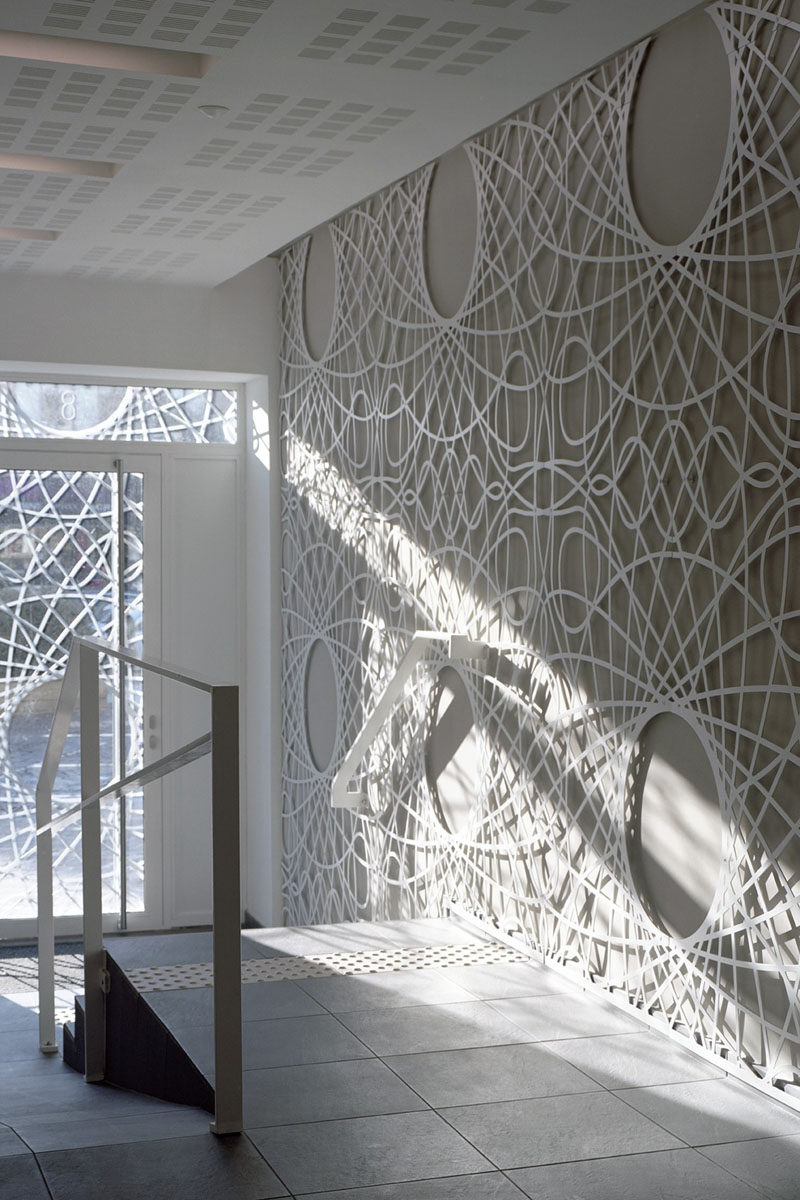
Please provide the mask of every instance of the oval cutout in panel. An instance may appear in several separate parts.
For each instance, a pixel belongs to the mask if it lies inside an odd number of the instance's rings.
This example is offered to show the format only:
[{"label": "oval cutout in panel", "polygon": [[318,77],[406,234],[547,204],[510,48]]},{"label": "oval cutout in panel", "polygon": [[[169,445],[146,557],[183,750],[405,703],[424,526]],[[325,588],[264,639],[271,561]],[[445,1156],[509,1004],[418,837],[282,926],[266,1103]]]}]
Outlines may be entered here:
[{"label": "oval cutout in panel", "polygon": [[478,199],[475,179],[470,159],[463,147],[458,147],[439,160],[432,174],[425,218],[424,259],[426,281],[433,306],[442,317],[450,318],[456,314],[463,303],[471,277],[475,257],[478,231]]},{"label": "oval cutout in panel", "polygon": [[719,30],[705,11],[699,11],[661,31],[647,51],[633,106],[628,141],[629,175],[632,201],[642,226],[661,245],[676,245],[686,240],[698,226],[713,199],[725,158],[731,119],[731,80],[728,60]]},{"label": "oval cutout in panel", "polygon": [[670,711],[655,715],[643,728],[628,767],[626,806],[629,820],[628,845],[632,872],[642,900],[652,919],[667,931],[682,939],[690,936],[703,926],[717,889],[721,865],[723,830],[718,787],[709,757],[697,733],[685,719]]},{"label": "oval cutout in panel", "polygon": [[336,742],[338,723],[338,708],[335,667],[328,646],[319,638],[313,642],[308,655],[305,678],[305,713],[306,733],[309,751],[314,766],[321,772],[327,768],[331,760]]},{"label": "oval cutout in panel", "polygon": [[329,343],[335,308],[335,287],[336,279],[334,245],[328,226],[322,226],[313,233],[307,255],[304,278],[303,301],[304,330],[307,348],[311,357],[318,361],[322,359]]},{"label": "oval cutout in panel", "polygon": [[426,770],[427,780],[435,801],[439,818],[449,832],[458,834],[467,824],[473,810],[477,788],[479,761],[477,734],[472,705],[465,682],[457,670],[450,666],[444,666],[438,673],[432,694],[431,723],[426,746]]}]

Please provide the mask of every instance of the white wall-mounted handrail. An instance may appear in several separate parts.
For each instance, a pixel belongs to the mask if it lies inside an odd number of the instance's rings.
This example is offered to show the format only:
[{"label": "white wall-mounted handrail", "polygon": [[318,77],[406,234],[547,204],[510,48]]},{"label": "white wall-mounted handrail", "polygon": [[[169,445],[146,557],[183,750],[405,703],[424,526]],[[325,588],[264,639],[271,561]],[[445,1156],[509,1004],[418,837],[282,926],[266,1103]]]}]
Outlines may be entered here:
[{"label": "white wall-mounted handrail", "polygon": [[[81,817],[82,847],[86,1078],[91,1082],[105,1077],[105,953],[103,949],[100,804],[163,776],[204,755],[211,753],[215,1090],[215,1118],[211,1128],[217,1134],[242,1132],[242,1070],[239,821],[238,687],[188,675],[184,670],[95,639],[73,637],[36,790],[40,1047],[46,1053],[55,1052],[54,919],[52,865],[52,831]],[[211,695],[211,731],[135,772],[100,787],[99,698],[99,657],[103,654]],[[81,802],[53,820],[52,791],[76,704],[80,710]]]},{"label": "white wall-mounted handrail", "polygon": [[488,655],[488,644],[465,636],[431,631],[421,631],[414,634],[404,655],[346,755],[333,781],[331,795],[331,807],[346,808],[358,811],[366,807],[366,796],[360,788],[352,789],[350,785],[358,767],[384,726],[415,668],[434,647],[443,650],[448,660],[480,659]]}]

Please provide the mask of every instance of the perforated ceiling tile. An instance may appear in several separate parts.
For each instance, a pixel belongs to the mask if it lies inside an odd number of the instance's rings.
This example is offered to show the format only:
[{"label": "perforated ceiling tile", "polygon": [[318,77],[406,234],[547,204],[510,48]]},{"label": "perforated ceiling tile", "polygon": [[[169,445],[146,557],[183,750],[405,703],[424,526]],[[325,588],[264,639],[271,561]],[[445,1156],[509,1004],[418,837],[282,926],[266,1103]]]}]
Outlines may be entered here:
[{"label": "perforated ceiling tile", "polygon": [[44,20],[43,25],[46,29],[52,30],[79,31],[90,14],[93,0],[56,0]]},{"label": "perforated ceiling tile", "polygon": [[220,163],[238,143],[234,139],[224,138],[213,138],[200,150],[187,161],[187,166],[200,168],[214,166]]},{"label": "perforated ceiling tile", "polygon": [[295,104],[278,119],[270,124],[268,132],[272,135],[293,135],[316,118],[323,111],[328,107],[330,102],[326,100],[306,98]]},{"label": "perforated ceiling tile", "polygon": [[306,47],[299,51],[299,56],[320,59],[330,59],[345,52],[364,32],[369,24],[378,17],[378,13],[371,10],[348,8],[341,11],[336,20],[327,25]]},{"label": "perforated ceiling tile", "polygon": [[0,120],[0,149],[8,150],[14,146],[26,123],[24,118],[1,117]]},{"label": "perforated ceiling tile", "polygon": [[414,114],[413,109],[389,108],[382,113],[365,122],[355,131],[348,134],[347,141],[352,142],[367,143],[375,140]]},{"label": "perforated ceiling tile", "polygon": [[262,93],[246,106],[237,117],[227,122],[226,128],[246,131],[250,131],[260,125],[275,111],[288,101],[288,96],[266,93]]},{"label": "perforated ceiling tile", "polygon": [[353,151],[341,150],[330,150],[320,155],[312,162],[296,170],[298,176],[313,177],[323,174],[344,162],[351,157]]},{"label": "perforated ceiling tile", "polygon": [[466,74],[488,62],[515,42],[526,36],[529,31],[511,28],[499,28],[471,43],[468,49],[456,55],[450,63],[442,65],[439,69],[442,73],[459,74]]},{"label": "perforated ceiling tile", "polygon": [[[243,221],[257,219],[283,201],[281,197],[259,196],[249,192],[237,192],[220,195],[208,189],[194,189],[187,192],[166,186],[156,190],[122,221],[114,226],[113,233],[125,235],[141,234],[148,237],[169,237],[188,239],[201,236],[210,240],[220,241],[245,228]],[[219,220],[238,210],[236,222]]]},{"label": "perforated ceiling tile", "polygon": [[136,157],[149,145],[156,136],[155,132],[139,130],[131,130],[122,137],[115,147],[108,151],[108,157],[113,160],[130,161]]},{"label": "perforated ceiling tile", "polygon": [[142,116],[143,120],[163,122],[169,121],[185,107],[197,92],[197,85],[178,83],[171,83],[166,86],[158,97]]},{"label": "perforated ceiling tile", "polygon": [[15,81],[12,85],[4,103],[7,106],[23,108],[34,108],[39,104],[56,74],[55,69],[25,64],[21,67]]},{"label": "perforated ceiling tile", "polygon": [[466,74],[489,61],[514,42],[527,35],[528,29],[488,29],[473,21],[447,21],[434,26],[429,18],[406,14],[397,14],[387,21],[378,19],[378,14],[372,10],[346,9],[300,52],[300,56],[334,60],[362,66],[387,66],[406,71],[421,71],[432,67],[451,74]]},{"label": "perforated ceiling tile", "polygon": [[224,168],[228,170],[243,171],[258,166],[270,152],[276,148],[273,144],[255,142],[243,147],[223,164]]},{"label": "perforated ceiling tile", "polygon": [[119,80],[98,111],[99,117],[112,117],[120,119],[128,117],[154,87],[153,81],[140,77],[130,77],[126,76]]},{"label": "perforated ceiling tile", "polygon": [[256,219],[261,217],[282,203],[283,203],[283,197],[268,196],[264,196],[242,211],[239,216],[245,219]]},{"label": "perforated ceiling tile", "polygon": [[46,155],[54,153],[69,131],[70,127],[67,122],[41,121],[28,139],[26,149],[29,153]]},{"label": "perforated ceiling tile", "polygon": [[527,11],[536,13],[553,14],[558,13],[569,7],[571,0],[534,0],[527,7]]},{"label": "perforated ceiling tile", "polygon": [[52,110],[56,112],[82,113],[97,95],[98,91],[106,83],[106,78],[103,73],[91,71],[72,71],[59,93],[51,103]]},{"label": "perforated ceiling tile", "polygon": [[99,25],[100,32],[118,37],[132,37],[139,29],[143,20],[149,13],[153,6],[151,0],[117,0],[110,8],[105,19]]},{"label": "perforated ceiling tile", "polygon": [[243,223],[230,222],[218,226],[205,234],[206,240],[217,241],[221,241],[226,239],[236,233],[240,232],[244,227]]},{"label": "perforated ceiling tile", "polygon": [[94,125],[87,125],[77,137],[67,147],[67,154],[72,157],[90,158],[103,149],[108,141],[115,134],[115,127],[107,125],[100,126]]},{"label": "perforated ceiling tile", "polygon": [[272,174],[283,174],[295,168],[315,153],[316,147],[300,146],[293,146],[282,151],[260,167],[261,172]]},{"label": "perforated ceiling tile", "polygon": [[203,41],[202,46],[213,49],[232,49],[253,27],[260,18],[272,6],[272,0],[240,0],[228,9],[222,20],[217,23]]}]

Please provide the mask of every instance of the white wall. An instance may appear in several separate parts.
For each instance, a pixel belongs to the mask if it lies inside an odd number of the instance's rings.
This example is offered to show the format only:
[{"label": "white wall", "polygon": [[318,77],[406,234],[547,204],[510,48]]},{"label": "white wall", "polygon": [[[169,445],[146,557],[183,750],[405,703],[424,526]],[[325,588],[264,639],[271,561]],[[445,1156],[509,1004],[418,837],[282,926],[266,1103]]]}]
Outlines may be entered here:
[{"label": "white wall", "polygon": [[[214,289],[55,279],[6,280],[0,289],[0,373],[3,377],[124,379],[168,383],[240,384],[242,434],[239,453],[224,451],[219,462],[211,449],[204,471],[202,450],[189,460],[183,451],[167,463],[164,478],[165,503],[163,657],[240,683],[244,790],[242,796],[244,907],[264,922],[279,921],[280,791],[280,688],[272,686],[274,656],[279,653],[279,594],[274,610],[269,597],[278,576],[271,563],[271,510],[279,527],[278,472],[270,472],[266,439],[252,449],[245,404],[254,401],[265,418],[270,396],[277,416],[280,284],[276,262],[268,258]],[[165,881],[165,916],[168,922],[187,923],[209,919],[208,844],[200,834],[207,829],[206,763],[189,769],[179,804],[184,812],[166,810],[166,848],[178,865],[180,877]],[[191,723],[205,718],[193,708],[181,720],[165,696],[164,743],[174,745],[200,731]],[[178,833],[177,817],[199,815],[192,834]],[[200,789],[193,807],[191,787]],[[253,393],[245,397],[245,379]]]},{"label": "white wall", "polygon": [[277,271],[273,260],[264,260],[216,288],[187,287],[104,281],[45,278],[5,279],[0,289],[0,357],[15,374],[24,374],[27,363],[55,370],[63,363],[125,372],[146,369],[157,371],[162,382],[171,382],[165,372],[176,372],[186,380],[210,372],[239,378],[271,372],[276,350],[265,332],[265,316],[277,303]]}]

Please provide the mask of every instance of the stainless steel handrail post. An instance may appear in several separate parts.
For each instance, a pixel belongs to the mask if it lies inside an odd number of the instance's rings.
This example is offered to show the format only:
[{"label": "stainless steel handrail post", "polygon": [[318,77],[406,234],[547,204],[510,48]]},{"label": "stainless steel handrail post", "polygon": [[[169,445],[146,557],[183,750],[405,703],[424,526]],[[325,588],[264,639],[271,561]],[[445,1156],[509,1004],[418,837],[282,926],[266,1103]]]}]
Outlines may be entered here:
[{"label": "stainless steel handrail post", "polygon": [[[52,832],[49,828],[37,837],[37,885],[38,945],[37,950],[39,1017],[39,1044],[43,1053],[57,1053],[55,1025],[55,966]],[[37,787],[36,798],[36,812],[37,828],[48,825],[52,818],[52,794],[48,788]]]},{"label": "stainless steel handrail post", "polygon": [[212,779],[213,939],[215,1080],[215,1118],[211,1128],[216,1134],[239,1133],[243,1127],[242,1084],[241,957],[240,927],[241,923],[240,874],[238,704],[238,687],[213,687],[211,695]]},{"label": "stainless steel handrail post", "polygon": [[[215,1119],[210,1128],[217,1135],[242,1132],[241,923],[239,806],[239,729],[238,686],[218,684],[187,675],[184,670],[96,639],[74,637],[37,786],[38,879],[40,890],[39,941],[42,958],[39,977],[40,1041],[43,1051],[55,1049],[52,870],[52,831],[82,818],[86,1045],[86,1079],[101,1080],[105,1072],[105,1025],[106,959],[102,937],[102,873],[100,804],[106,799],[153,781],[211,751],[212,759],[212,835],[215,1080]],[[168,754],[152,764],[100,786],[99,696],[99,657],[101,653],[210,695],[212,731]],[[79,689],[80,695],[81,735],[81,802],[53,820],[52,789]]]},{"label": "stainless steel handrail post", "polygon": [[[81,808],[85,1019],[85,1077],[87,1081],[103,1080],[105,1072],[105,999],[103,987],[105,964],[102,929],[102,875],[100,802]],[[97,793],[100,786],[99,688],[99,655],[96,649],[81,642],[80,648],[81,796],[84,801]]]}]

